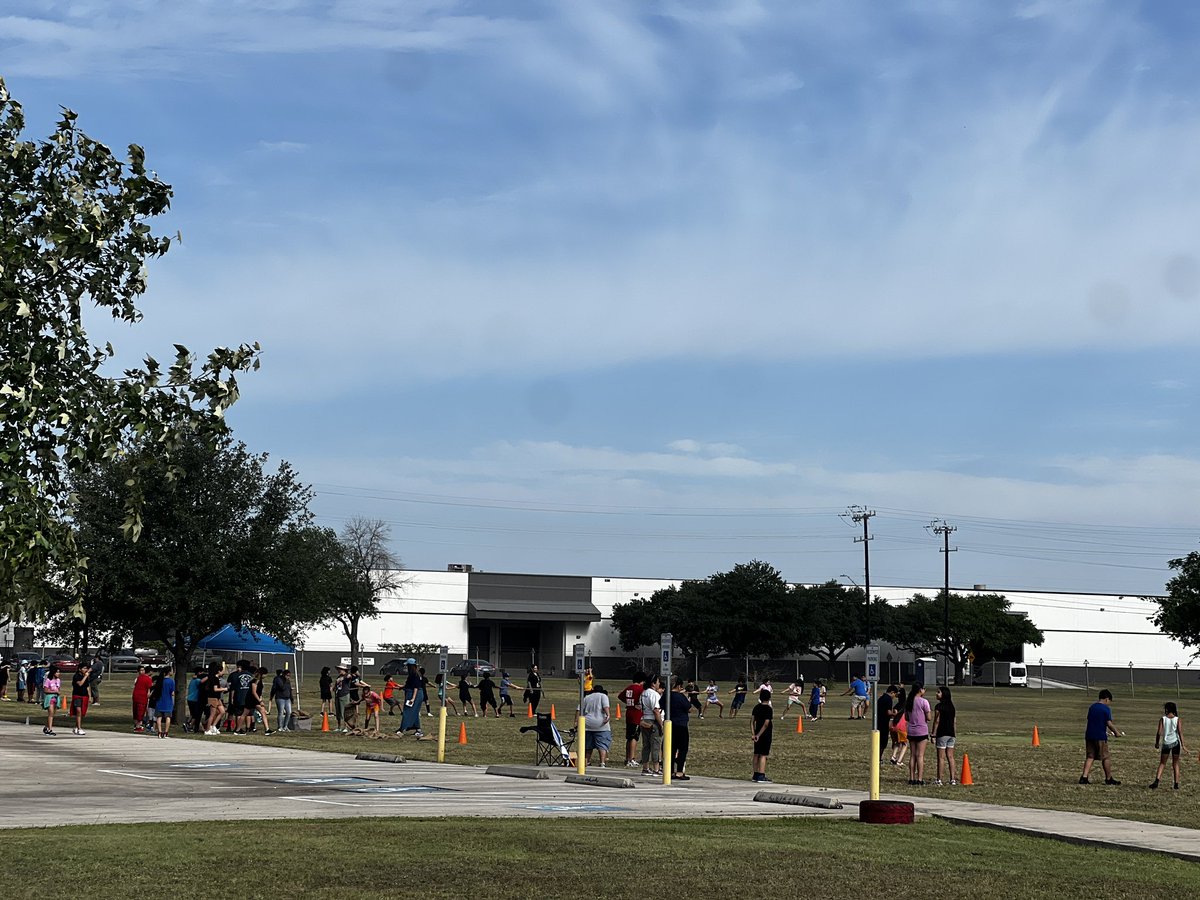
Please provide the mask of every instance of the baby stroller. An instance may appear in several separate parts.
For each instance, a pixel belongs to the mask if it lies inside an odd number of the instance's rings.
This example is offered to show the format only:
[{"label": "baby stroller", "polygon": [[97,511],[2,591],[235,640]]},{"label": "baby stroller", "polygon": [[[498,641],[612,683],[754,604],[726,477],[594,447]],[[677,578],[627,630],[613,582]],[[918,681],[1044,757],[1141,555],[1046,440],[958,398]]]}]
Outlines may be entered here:
[{"label": "baby stroller", "polygon": [[536,733],[535,754],[535,765],[560,766],[569,767],[573,765],[571,750],[576,734],[575,727],[564,733],[558,729],[550,714],[546,713],[537,713],[535,725],[521,727],[521,733],[532,731]]}]

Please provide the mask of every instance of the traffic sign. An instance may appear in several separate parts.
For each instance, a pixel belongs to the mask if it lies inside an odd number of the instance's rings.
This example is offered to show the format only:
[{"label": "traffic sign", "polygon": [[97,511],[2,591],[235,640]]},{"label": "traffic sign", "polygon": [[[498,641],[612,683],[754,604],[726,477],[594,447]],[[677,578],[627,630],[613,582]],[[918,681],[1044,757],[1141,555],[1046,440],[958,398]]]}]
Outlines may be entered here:
[{"label": "traffic sign", "polygon": [[877,673],[879,668],[880,658],[880,644],[869,644],[866,649],[866,663],[868,672],[873,671]]},{"label": "traffic sign", "polygon": [[672,670],[673,642],[673,637],[672,633],[663,633],[660,635],[661,657],[661,663],[660,674],[664,679],[670,677]]},{"label": "traffic sign", "polygon": [[439,649],[439,665],[438,672],[444,675],[448,670],[448,646],[441,646]]},{"label": "traffic sign", "polygon": [[575,674],[580,677],[584,675],[585,667],[586,648],[584,643],[576,643],[574,646],[575,668]]}]

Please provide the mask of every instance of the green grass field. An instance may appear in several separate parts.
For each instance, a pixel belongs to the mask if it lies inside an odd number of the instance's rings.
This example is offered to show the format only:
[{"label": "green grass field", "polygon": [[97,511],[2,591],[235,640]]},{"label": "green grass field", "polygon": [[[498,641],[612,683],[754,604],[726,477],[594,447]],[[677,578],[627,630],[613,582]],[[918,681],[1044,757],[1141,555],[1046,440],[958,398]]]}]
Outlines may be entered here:
[{"label": "green grass field", "polygon": [[[1190,710],[1200,708],[1200,691],[1188,688],[1179,702],[1188,754],[1184,759],[1183,790],[1147,790],[1157,759],[1152,740],[1163,700],[1177,698],[1174,689],[1138,688],[1136,698],[1130,698],[1128,685],[1116,685],[1113,717],[1128,736],[1112,741],[1115,774],[1123,786],[1077,785],[1083,756],[1083,720],[1095,692],[1010,689],[970,688],[954,692],[959,713],[958,756],[968,752],[976,784],[972,787],[909,788],[905,770],[885,766],[882,773],[883,792],[967,798],[983,802],[1078,811],[1191,827],[1200,819],[1200,768],[1195,760],[1200,741],[1200,717],[1192,727]],[[848,722],[845,698],[832,696],[823,722],[806,722],[803,735],[794,733],[796,713],[778,722],[768,774],[778,783],[867,789],[868,733],[864,722]],[[534,737],[517,733],[526,722],[523,709],[517,719],[449,718],[446,761],[468,765],[532,761]],[[749,716],[745,713],[736,720],[708,717],[692,723],[689,774],[741,778],[749,776]],[[308,732],[239,739],[323,751],[354,752],[366,748],[402,753],[412,759],[435,760],[436,743],[391,735],[400,718],[383,716],[386,736],[377,738]],[[104,684],[103,703],[88,716],[88,727],[128,729],[130,676],[111,676]],[[548,700],[558,708],[560,724],[570,725],[575,704],[574,682],[548,679]],[[1,703],[0,717],[22,720],[28,712],[37,720],[41,711],[13,703]],[[618,748],[625,724],[614,723],[616,766],[624,760]],[[467,722],[468,745],[456,744],[460,722]],[[927,751],[927,780],[934,778],[934,753]],[[1033,725],[1039,726],[1041,748],[1031,747]],[[314,696],[304,694],[306,709],[320,709]],[[423,719],[432,735],[436,719]],[[605,685],[614,695],[623,685]],[[184,740],[228,740],[186,736]]]},{"label": "green grass field", "polygon": [[696,821],[375,819],[328,821],[219,822],[141,825],[68,826],[52,831],[54,851],[48,853],[45,828],[0,832],[5,852],[0,863],[0,897],[17,898],[56,896],[65,890],[86,894],[118,888],[123,896],[268,898],[281,896],[382,898],[400,895],[434,898],[584,897],[633,898],[738,894],[752,899],[790,896],[859,897],[889,890],[910,893],[914,888],[942,897],[1169,898],[1175,900],[1200,894],[1200,866],[1164,857],[1090,848],[930,820],[904,827],[864,826],[854,821],[809,819]]}]

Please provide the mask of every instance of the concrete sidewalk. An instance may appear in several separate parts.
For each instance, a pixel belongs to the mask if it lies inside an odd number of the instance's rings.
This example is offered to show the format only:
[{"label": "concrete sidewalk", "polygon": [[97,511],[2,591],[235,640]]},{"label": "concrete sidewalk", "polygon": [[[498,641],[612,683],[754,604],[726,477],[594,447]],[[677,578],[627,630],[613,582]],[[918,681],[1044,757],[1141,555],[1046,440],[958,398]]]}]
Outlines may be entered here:
[{"label": "concrete sidewalk", "polygon": [[[38,727],[0,722],[0,771],[7,772],[6,803],[0,806],[0,829],[62,823],[183,821],[233,819],[335,818],[369,816],[431,816],[657,818],[793,816],[857,817],[857,804],[868,797],[866,792],[776,784],[772,790],[841,800],[843,810],[825,810],[753,801],[761,786],[751,782],[698,776],[665,788],[660,781],[634,776],[635,788],[618,789],[565,783],[566,769],[549,769],[550,779],[535,781],[487,775],[482,767],[416,762],[394,764],[356,760],[351,755],[243,744],[231,736],[201,740],[167,739],[105,731],[45,738]],[[1160,853],[1200,862],[1200,831],[1079,813],[985,804],[961,800],[892,796],[884,799],[913,801],[919,814],[1081,844]],[[627,775],[629,770],[615,768],[588,772]],[[387,748],[403,755],[403,742]]]}]

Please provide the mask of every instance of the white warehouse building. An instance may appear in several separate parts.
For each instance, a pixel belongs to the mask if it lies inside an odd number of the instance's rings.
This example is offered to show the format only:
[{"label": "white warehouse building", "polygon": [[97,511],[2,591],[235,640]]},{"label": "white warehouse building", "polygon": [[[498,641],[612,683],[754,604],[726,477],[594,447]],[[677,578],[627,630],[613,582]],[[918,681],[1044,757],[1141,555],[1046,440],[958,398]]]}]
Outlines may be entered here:
[{"label": "white warehouse building", "polygon": [[[395,656],[380,645],[447,645],[452,658],[480,658],[518,674],[536,661],[546,675],[568,671],[574,643],[584,643],[594,670],[604,677],[624,676],[646,656],[654,659],[658,649],[651,647],[631,655],[622,651],[610,621],[614,605],[645,597],[680,580],[480,572],[454,565],[449,571],[406,571],[404,588],[381,600],[378,617],[361,622],[360,637],[367,672]],[[972,589],[952,588],[956,593],[996,592],[1008,597],[1013,612],[1026,615],[1046,636],[1042,647],[1013,648],[1014,662],[1025,662],[1035,676],[1040,663],[1047,677],[1083,682],[1086,664],[1090,681],[1128,680],[1131,676],[1142,682],[1174,682],[1176,665],[1183,681],[1196,681],[1200,671],[1186,647],[1159,632],[1149,618],[1156,607],[1141,597],[1057,592],[995,591],[979,585]],[[349,642],[340,626],[334,625],[311,629],[301,641],[308,669],[346,657]],[[913,653],[883,644],[883,677],[912,677]],[[825,675],[817,659],[752,661],[753,667],[784,675],[807,668],[815,675]],[[936,595],[941,588],[925,586],[872,586],[872,594],[898,606],[917,593]],[[725,679],[742,670],[745,660],[707,662],[702,672]],[[865,651],[858,647],[840,661],[837,677],[845,677],[841,666],[859,667]]]}]

